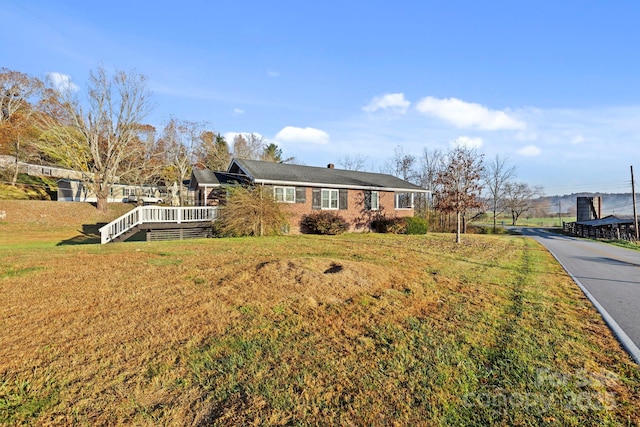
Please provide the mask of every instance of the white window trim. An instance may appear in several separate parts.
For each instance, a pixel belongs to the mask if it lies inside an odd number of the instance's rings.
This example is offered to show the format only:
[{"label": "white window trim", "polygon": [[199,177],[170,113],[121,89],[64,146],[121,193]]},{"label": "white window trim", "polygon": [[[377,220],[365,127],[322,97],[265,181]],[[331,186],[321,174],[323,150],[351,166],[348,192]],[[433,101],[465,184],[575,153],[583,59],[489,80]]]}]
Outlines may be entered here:
[{"label": "white window trim", "polygon": [[[285,186],[274,186],[274,197],[278,203],[295,203],[295,199],[296,193],[295,187]],[[276,196],[276,190],[278,189],[282,189],[283,200],[278,200]],[[292,195],[292,199],[291,200],[287,200],[287,190],[291,190]]]},{"label": "white window trim", "polygon": [[[320,205],[322,210],[339,210],[339,190],[335,189],[321,189],[321,194],[320,192],[321,198],[320,202],[321,201]],[[324,202],[325,198],[323,196],[327,191],[329,195],[328,202],[328,207],[324,207]],[[335,202],[336,207],[331,207],[331,203],[333,199],[331,195],[335,193]]]},{"label": "white window trim", "polygon": [[[372,211],[376,211],[380,209],[380,195],[378,191],[371,191],[370,194],[371,194],[370,205],[370,210]],[[376,201],[375,206],[374,208],[373,199],[374,193],[376,197],[375,196]]]},{"label": "white window trim", "polygon": [[[395,210],[410,210],[414,208],[414,193],[405,192],[407,193],[402,192],[404,193],[395,193],[395,197],[394,204]],[[401,194],[410,194],[410,203],[408,207],[399,207],[399,198]]]}]

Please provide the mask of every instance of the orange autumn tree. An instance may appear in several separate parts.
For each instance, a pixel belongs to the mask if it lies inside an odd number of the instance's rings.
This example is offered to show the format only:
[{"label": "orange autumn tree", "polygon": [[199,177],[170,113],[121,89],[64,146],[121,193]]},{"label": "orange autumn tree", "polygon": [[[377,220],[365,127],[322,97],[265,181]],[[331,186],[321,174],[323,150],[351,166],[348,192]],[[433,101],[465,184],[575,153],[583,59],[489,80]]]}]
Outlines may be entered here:
[{"label": "orange autumn tree", "polygon": [[44,91],[44,85],[42,81],[21,72],[10,70],[6,68],[0,68],[0,154],[13,156],[15,160],[11,179],[13,186],[16,183],[19,171],[18,166],[20,161],[26,161],[36,155],[32,142],[37,139],[38,131],[33,125],[32,116],[37,113],[37,104],[41,102]]}]

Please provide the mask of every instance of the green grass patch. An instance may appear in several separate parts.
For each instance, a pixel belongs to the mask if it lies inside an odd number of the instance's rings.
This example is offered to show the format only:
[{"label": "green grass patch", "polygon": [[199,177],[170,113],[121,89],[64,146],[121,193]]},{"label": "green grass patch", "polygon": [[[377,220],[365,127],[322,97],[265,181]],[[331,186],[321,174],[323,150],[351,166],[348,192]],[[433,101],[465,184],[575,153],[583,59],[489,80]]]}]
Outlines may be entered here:
[{"label": "green grass patch", "polygon": [[12,278],[24,276],[34,272],[40,271],[44,269],[43,267],[34,266],[30,267],[14,268],[9,268],[5,270],[0,268],[0,278]]},{"label": "green grass patch", "polygon": [[43,412],[49,409],[58,402],[59,391],[55,381],[51,378],[46,376],[19,380],[5,376],[0,378],[0,424],[10,425],[11,424],[32,424],[38,417]]},{"label": "green grass patch", "polygon": [[[517,226],[547,227],[562,227],[562,222],[571,222],[576,221],[576,217],[566,217],[550,216],[548,217],[541,217],[519,218],[517,222]],[[504,222],[504,225],[511,225],[511,221],[512,220],[508,219],[500,222]]]},{"label": "green grass patch", "polygon": [[622,247],[628,249],[639,251],[640,247],[637,243],[625,240],[599,240],[612,245]]}]

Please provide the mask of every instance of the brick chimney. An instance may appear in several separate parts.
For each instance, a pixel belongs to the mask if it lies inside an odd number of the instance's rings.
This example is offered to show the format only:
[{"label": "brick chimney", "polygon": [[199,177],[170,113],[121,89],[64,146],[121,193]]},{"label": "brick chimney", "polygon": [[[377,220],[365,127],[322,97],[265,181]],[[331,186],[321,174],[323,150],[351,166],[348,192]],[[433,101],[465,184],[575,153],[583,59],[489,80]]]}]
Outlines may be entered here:
[{"label": "brick chimney", "polygon": [[327,166],[327,168],[332,169],[334,169],[334,165],[333,163],[329,163]]}]

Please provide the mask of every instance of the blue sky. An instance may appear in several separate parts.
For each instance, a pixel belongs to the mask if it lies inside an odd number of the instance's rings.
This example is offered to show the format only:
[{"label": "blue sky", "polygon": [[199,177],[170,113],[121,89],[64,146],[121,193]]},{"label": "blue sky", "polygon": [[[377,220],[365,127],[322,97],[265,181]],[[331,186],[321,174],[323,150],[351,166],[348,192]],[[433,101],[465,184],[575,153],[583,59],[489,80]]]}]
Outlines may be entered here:
[{"label": "blue sky", "polygon": [[107,69],[134,70],[148,77],[155,107],[148,121],[160,130],[169,117],[209,123],[208,128],[230,136],[240,132],[254,132],[281,146],[286,154],[307,165],[339,164],[346,156],[366,156],[368,170],[380,171],[399,145],[407,153],[421,156],[424,148],[445,150],[457,143],[475,147],[490,159],[500,152],[517,168],[518,180],[544,187],[546,194],[564,194],[576,191],[630,192],[630,164],[640,171],[640,55],[638,51],[640,3],[632,1],[454,1],[244,1],[123,2],[0,0],[0,66],[44,78],[52,73],[67,76],[83,91],[90,71],[102,63]]}]

